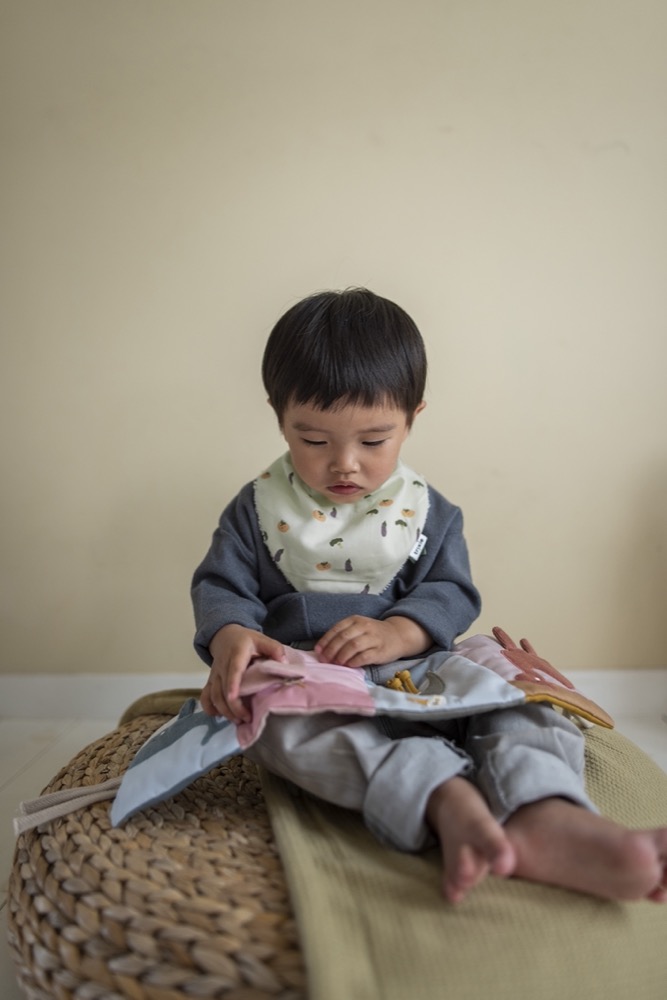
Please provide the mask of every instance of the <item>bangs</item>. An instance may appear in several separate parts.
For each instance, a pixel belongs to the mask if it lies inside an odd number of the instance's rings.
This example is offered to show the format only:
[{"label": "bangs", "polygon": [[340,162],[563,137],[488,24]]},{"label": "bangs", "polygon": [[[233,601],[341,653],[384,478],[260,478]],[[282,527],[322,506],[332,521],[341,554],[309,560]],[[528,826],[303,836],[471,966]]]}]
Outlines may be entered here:
[{"label": "bangs", "polygon": [[425,386],[426,358],[422,338],[413,321],[400,307],[364,289],[354,289],[343,292],[320,293],[298,303],[278,321],[267,342],[262,369],[264,384],[272,404],[280,419],[288,403],[309,404],[324,410],[347,404],[371,406],[387,403],[411,414],[422,400]]}]

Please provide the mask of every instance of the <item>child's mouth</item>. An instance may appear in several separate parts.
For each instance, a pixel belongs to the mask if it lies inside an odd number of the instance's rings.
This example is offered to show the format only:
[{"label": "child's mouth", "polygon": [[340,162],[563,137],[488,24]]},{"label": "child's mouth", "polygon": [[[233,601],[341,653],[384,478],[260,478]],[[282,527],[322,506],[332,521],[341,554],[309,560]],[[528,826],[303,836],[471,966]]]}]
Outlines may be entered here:
[{"label": "child's mouth", "polygon": [[353,483],[338,483],[329,487],[329,491],[338,495],[345,496],[352,495],[360,491],[361,487]]}]

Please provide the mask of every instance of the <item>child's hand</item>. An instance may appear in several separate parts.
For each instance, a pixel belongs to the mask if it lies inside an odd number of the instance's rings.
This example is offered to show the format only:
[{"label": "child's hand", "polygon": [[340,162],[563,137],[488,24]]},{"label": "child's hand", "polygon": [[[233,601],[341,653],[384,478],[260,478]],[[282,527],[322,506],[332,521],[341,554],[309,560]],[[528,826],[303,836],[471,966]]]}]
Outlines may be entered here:
[{"label": "child's hand", "polygon": [[261,633],[235,624],[223,626],[214,636],[209,647],[213,659],[208,680],[201,693],[200,700],[204,711],[211,716],[222,716],[235,723],[251,721],[251,714],[240,698],[239,693],[242,675],[252,661],[260,656],[280,661],[286,660],[283,644]]},{"label": "child's hand", "polygon": [[363,667],[373,664],[384,664],[408,656],[417,656],[432,645],[432,639],[422,627],[410,619],[398,616],[380,620],[355,615],[341,620],[320,639],[314,649],[321,661],[351,667]]}]

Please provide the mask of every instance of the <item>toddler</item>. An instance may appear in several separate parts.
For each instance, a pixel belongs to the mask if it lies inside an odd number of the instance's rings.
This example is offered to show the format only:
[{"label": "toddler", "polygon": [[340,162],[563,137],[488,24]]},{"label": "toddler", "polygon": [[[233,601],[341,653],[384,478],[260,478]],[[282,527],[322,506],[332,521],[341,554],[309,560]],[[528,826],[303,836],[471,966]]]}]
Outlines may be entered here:
[{"label": "toddler", "polygon": [[[200,699],[206,712],[238,723],[249,720],[249,707],[239,695],[241,676],[255,658],[285,659],[285,645],[314,650],[320,662],[363,668],[379,684],[434,650],[448,650],[479,614],[480,598],[471,578],[461,512],[400,460],[402,446],[422,409],[427,367],[423,340],[412,319],[396,304],[365,289],[318,293],[296,304],[277,322],[267,342],[263,363],[263,382],[288,448],[257,480],[244,487],[223,512],[208,553],[194,575],[192,592],[197,630],[194,645],[211,670]],[[386,718],[362,718],[329,712],[307,716],[272,716],[248,756],[320,798],[361,812],[369,829],[399,850],[420,850],[437,838],[443,859],[443,894],[456,903],[487,875],[524,877],[612,899],[667,899],[667,828],[632,832],[597,814],[584,791],[583,735],[575,725],[548,705],[528,704],[434,724]]]}]

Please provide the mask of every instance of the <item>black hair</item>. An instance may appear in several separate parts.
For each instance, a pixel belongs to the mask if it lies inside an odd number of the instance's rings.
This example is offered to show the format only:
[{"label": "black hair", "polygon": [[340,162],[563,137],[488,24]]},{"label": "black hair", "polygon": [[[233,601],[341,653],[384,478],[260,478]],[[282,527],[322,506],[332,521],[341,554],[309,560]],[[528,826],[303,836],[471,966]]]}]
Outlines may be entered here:
[{"label": "black hair", "polygon": [[371,406],[389,404],[404,411],[409,422],[423,398],[427,368],[425,347],[420,333],[411,317],[398,305],[362,287],[339,291],[325,291],[309,296],[290,308],[278,321],[269,335],[262,363],[262,377],[269,399],[281,422],[286,408],[290,403],[307,404],[326,411],[344,403]]}]

